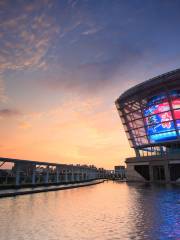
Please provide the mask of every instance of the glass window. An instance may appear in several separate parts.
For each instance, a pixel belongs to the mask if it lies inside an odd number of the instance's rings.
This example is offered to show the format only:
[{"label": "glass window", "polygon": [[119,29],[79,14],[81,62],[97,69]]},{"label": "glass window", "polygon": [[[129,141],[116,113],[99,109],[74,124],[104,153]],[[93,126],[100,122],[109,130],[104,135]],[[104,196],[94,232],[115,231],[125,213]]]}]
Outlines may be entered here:
[{"label": "glass window", "polygon": [[140,128],[139,131],[140,136],[145,136],[146,135],[146,131],[145,128]]},{"label": "glass window", "polygon": [[122,111],[118,110],[119,116],[123,116],[123,115]]},{"label": "glass window", "polygon": [[175,130],[174,122],[172,121],[167,121],[169,122],[164,122],[154,125],[148,126],[147,129],[147,134],[149,135],[161,133],[170,131]]},{"label": "glass window", "polygon": [[132,118],[133,120],[138,119],[143,117],[141,111],[142,110],[139,110],[132,113]]},{"label": "glass window", "polygon": [[170,110],[169,102],[165,101],[165,102],[157,104],[151,105],[153,106],[147,107],[144,111],[144,116],[147,117],[145,116],[155,115],[160,113],[165,112]]},{"label": "glass window", "polygon": [[132,121],[128,121],[130,122],[128,123],[130,128],[134,129],[135,128],[143,127],[144,125],[143,119],[139,119],[139,120]]},{"label": "glass window", "polygon": [[125,120],[124,117],[121,117],[121,120],[123,124],[125,124]]},{"label": "glass window", "polygon": [[130,148],[131,147],[135,146],[134,145],[132,141],[132,140],[129,139]]},{"label": "glass window", "polygon": [[160,142],[165,141],[176,139],[177,137],[176,131],[169,131],[171,132],[166,132],[150,135],[149,134],[149,138],[152,143],[156,142]]},{"label": "glass window", "polygon": [[148,140],[146,136],[145,137],[135,138],[135,142],[137,146],[142,145],[148,144]]},{"label": "glass window", "polygon": [[130,139],[131,138],[129,132],[126,132],[127,138]]},{"label": "glass window", "polygon": [[180,129],[180,120],[176,120],[176,124],[178,129]]},{"label": "glass window", "polygon": [[145,122],[147,126],[151,125],[160,124],[164,122],[166,122],[172,120],[172,115],[170,111],[166,112],[165,112],[149,116],[145,118]]},{"label": "glass window", "polygon": [[176,119],[180,119],[180,109],[176,109],[178,110],[174,110],[174,118]]},{"label": "glass window", "polygon": [[144,128],[140,128],[132,130],[132,134],[137,137],[141,137],[146,135],[146,132]]},{"label": "glass window", "polygon": [[167,95],[164,93],[163,93],[156,95],[151,97],[151,98],[148,99],[148,105],[152,105],[163,102],[164,101],[167,99]]},{"label": "glass window", "polygon": [[125,124],[123,124],[124,130],[127,131],[128,131],[127,125]]},{"label": "glass window", "polygon": [[172,100],[172,105],[173,109],[177,109],[180,108],[180,98],[177,98]]},{"label": "glass window", "polygon": [[131,116],[129,113],[127,116],[126,116],[128,121],[132,121]]}]

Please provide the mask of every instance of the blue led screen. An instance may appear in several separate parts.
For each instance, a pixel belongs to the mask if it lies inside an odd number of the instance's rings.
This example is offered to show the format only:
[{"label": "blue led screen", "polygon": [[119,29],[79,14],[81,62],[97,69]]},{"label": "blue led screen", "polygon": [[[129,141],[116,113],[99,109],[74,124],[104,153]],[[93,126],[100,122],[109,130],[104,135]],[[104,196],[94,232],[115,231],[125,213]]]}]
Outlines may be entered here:
[{"label": "blue led screen", "polygon": [[[173,115],[170,110],[170,106],[166,96],[164,95],[156,96],[151,99],[148,103],[146,110],[144,110],[144,113],[147,132],[150,142],[160,142],[168,140],[172,140],[177,138],[177,134],[175,126],[175,123],[179,132],[180,134],[180,93],[173,91],[171,94],[172,101]],[[173,118],[174,115],[174,120]]]}]

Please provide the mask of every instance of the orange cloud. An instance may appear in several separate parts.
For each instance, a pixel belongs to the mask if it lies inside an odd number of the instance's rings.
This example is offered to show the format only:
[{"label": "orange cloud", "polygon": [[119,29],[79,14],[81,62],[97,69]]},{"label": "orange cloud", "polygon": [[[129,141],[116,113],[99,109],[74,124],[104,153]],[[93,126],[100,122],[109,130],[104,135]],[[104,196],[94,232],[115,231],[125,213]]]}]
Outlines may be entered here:
[{"label": "orange cloud", "polygon": [[[7,134],[7,131],[1,133],[4,140],[5,147],[2,149],[1,154],[5,156],[33,159],[44,161],[48,161],[66,163],[94,164],[100,167],[103,166],[107,168],[112,169],[114,165],[124,164],[124,158],[133,154],[128,144],[124,131],[121,126],[119,117],[114,106],[106,108],[101,98],[88,98],[83,101],[78,100],[78,99],[71,102],[65,102],[58,108],[49,110],[43,113],[34,113],[25,115],[19,125],[14,125],[13,129],[11,129],[11,135]],[[30,129],[27,131],[22,131],[21,129]]]},{"label": "orange cloud", "polygon": [[23,129],[28,129],[32,127],[33,126],[29,123],[24,121],[19,123],[19,127]]}]

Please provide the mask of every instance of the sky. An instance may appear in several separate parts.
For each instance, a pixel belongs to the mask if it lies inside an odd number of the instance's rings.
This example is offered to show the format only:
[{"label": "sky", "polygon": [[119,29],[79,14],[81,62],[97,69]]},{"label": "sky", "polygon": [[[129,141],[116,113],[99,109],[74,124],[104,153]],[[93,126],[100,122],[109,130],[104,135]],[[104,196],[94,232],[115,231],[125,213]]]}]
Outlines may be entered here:
[{"label": "sky", "polygon": [[0,137],[0,156],[32,160],[72,164],[91,164],[111,170],[116,165],[124,164],[125,157],[134,156],[134,151],[130,147],[114,103],[121,93],[135,85],[157,75],[179,68],[180,64],[180,30],[179,26],[180,20],[180,1],[176,0],[61,0],[40,0],[36,1],[20,0],[0,0]]}]

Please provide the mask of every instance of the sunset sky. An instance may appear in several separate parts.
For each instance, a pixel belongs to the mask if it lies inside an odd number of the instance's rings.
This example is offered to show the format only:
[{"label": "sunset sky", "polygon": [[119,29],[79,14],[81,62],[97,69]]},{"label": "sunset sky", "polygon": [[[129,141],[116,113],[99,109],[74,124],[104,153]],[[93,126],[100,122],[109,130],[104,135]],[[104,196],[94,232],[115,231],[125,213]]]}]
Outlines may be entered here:
[{"label": "sunset sky", "polygon": [[112,169],[114,165],[123,164],[125,158],[134,154],[127,140],[117,112],[114,103],[116,99],[123,91],[136,84],[162,73],[178,68],[180,64],[180,1],[172,0],[51,0],[24,1],[20,0],[0,0],[0,137],[0,156],[24,159],[64,163],[93,164],[97,166]]}]

